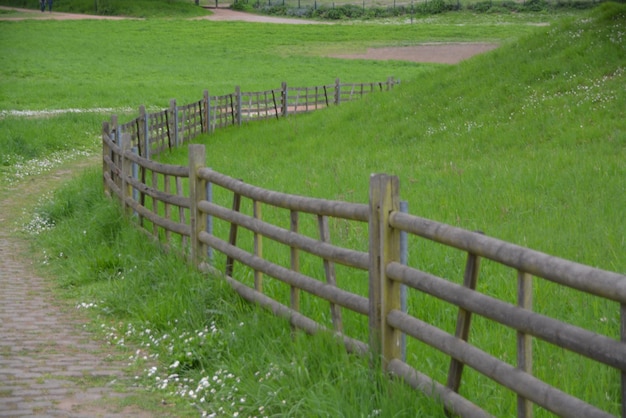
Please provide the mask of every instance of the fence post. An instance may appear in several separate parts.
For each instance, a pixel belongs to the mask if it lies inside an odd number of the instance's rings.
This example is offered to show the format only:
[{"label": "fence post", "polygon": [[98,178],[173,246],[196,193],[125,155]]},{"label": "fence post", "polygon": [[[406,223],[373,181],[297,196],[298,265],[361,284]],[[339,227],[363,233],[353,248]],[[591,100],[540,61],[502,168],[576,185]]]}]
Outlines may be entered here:
[{"label": "fence post", "polygon": [[236,86],[235,88],[236,108],[236,124],[237,126],[241,126],[242,120],[242,104],[241,102],[242,98],[241,93],[240,86]]},{"label": "fence post", "polygon": [[[464,275],[463,284],[467,289],[475,290],[476,288],[480,263],[480,257],[472,253],[468,253]],[[471,326],[472,312],[459,307],[457,317],[455,336],[460,339],[467,342],[469,339],[470,328]],[[465,364],[455,358],[451,358],[446,386],[453,391],[458,393],[460,388],[462,375]]]},{"label": "fence post", "polygon": [[341,100],[341,89],[340,80],[338,77],[335,81],[335,99],[334,101],[335,105],[339,105]]},{"label": "fence post", "polygon": [[390,91],[394,86],[394,78],[392,77],[388,77],[387,82],[387,91]]},{"label": "fence post", "polygon": [[[139,179],[139,168],[136,162],[131,162],[131,167],[132,177],[135,181]],[[134,201],[138,201],[139,199],[139,191],[133,187],[132,192],[132,197]],[[138,154],[138,147],[131,147],[131,152],[136,155]]]},{"label": "fence post", "polygon": [[204,125],[202,128],[202,133],[208,133],[209,131],[209,126],[210,118],[209,120],[210,112],[210,103],[208,90],[204,90],[203,93],[203,97],[204,113],[203,117]]},{"label": "fence post", "polygon": [[140,138],[139,141],[141,141],[141,135],[143,132],[144,153],[143,157],[150,160],[150,150],[149,135],[149,131],[148,127],[149,125],[148,116],[144,105],[141,105],[139,110],[141,123],[141,131],[144,131],[139,133]]},{"label": "fence post", "polygon": [[104,159],[111,156],[111,152],[108,146],[106,145],[105,138],[111,139],[111,133],[110,126],[108,121],[103,121],[102,128],[102,168],[103,178],[102,176],[104,193],[108,196],[111,196],[111,192],[107,185],[106,178],[104,177],[104,173],[109,172],[110,174],[110,168]]},{"label": "fence post", "polygon": [[198,207],[198,202],[203,199],[206,185],[206,181],[198,178],[197,173],[199,169],[206,166],[206,161],[205,146],[198,144],[190,144],[188,152],[189,170],[190,208],[191,245],[192,259],[194,266],[199,266],[202,260],[203,254],[203,246],[198,237],[200,232],[206,230],[206,217],[201,216]]},{"label": "fence post", "polygon": [[369,205],[370,209],[369,232],[369,253],[370,257],[369,276],[369,311],[370,345],[375,366],[381,360],[383,371],[389,362],[400,357],[400,332],[387,325],[386,317],[391,310],[399,310],[401,306],[400,295],[400,283],[387,278],[386,271],[386,265],[392,261],[400,261],[400,235],[399,231],[389,226],[389,217],[392,211],[399,211],[399,182],[397,177],[384,174],[375,174],[370,177],[370,188]]},{"label": "fence post", "polygon": [[178,118],[178,111],[177,106],[176,99],[171,99],[170,102],[169,112],[172,116],[173,121],[170,119],[170,132],[173,132],[174,147],[178,147],[179,145]]},{"label": "fence post", "polygon": [[128,179],[132,177],[132,167],[133,163],[125,157],[125,153],[130,149],[131,142],[129,134],[120,135],[120,143],[119,143],[121,150],[120,160],[121,172],[121,196],[123,207],[126,214],[130,216],[128,202],[132,197],[132,187]]},{"label": "fence post", "polygon": [[288,97],[287,84],[286,82],[282,82],[281,87],[281,94],[282,110],[282,116],[285,117],[288,115]]},{"label": "fence post", "polygon": [[119,131],[118,120],[118,116],[114,113],[112,116],[111,114],[110,132],[112,132],[116,135],[112,138],[114,143],[115,142],[118,146],[119,144],[118,140],[119,136],[118,135]]},{"label": "fence post", "polygon": [[207,103],[206,102],[207,108],[207,133],[212,133],[214,130],[214,126],[211,121],[211,118],[214,117],[212,112],[211,109],[211,98],[209,94],[208,90],[205,90]]}]

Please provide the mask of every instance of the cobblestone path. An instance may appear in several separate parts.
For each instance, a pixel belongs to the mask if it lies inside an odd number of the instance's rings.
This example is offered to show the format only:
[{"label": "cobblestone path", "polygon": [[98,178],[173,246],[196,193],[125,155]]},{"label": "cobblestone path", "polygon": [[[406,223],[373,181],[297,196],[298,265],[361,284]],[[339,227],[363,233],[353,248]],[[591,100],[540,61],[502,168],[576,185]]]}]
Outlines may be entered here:
[{"label": "cobblestone path", "polygon": [[42,181],[28,181],[11,191],[0,190],[0,417],[149,417],[153,415],[132,407],[120,406],[119,398],[127,395],[115,392],[114,385],[116,381],[127,378],[124,374],[124,365],[118,360],[114,360],[108,347],[92,340],[90,334],[83,329],[79,312],[75,312],[54,301],[49,280],[38,276],[27,254],[27,243],[15,232],[16,222],[24,208],[32,204],[38,194],[47,187],[58,182],[67,173],[57,171]]}]

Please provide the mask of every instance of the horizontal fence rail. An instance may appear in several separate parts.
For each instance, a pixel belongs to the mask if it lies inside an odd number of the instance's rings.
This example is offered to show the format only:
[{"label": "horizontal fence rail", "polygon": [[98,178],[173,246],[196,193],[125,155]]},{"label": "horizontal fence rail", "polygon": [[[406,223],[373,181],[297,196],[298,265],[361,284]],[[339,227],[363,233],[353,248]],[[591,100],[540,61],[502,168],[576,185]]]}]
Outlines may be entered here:
[{"label": "horizontal fence rail", "polygon": [[[144,231],[185,252],[194,264],[224,278],[243,298],[289,320],[291,325],[312,334],[321,331],[331,332],[351,351],[372,355],[372,363],[417,389],[440,400],[447,412],[466,417],[484,417],[492,415],[471,399],[460,395],[465,365],[517,397],[517,417],[532,417],[535,405],[560,416],[608,417],[607,405],[593,404],[545,381],[534,373],[535,366],[546,360],[535,356],[535,340],[573,353],[614,371],[620,380],[610,384],[619,388],[621,416],[626,418],[626,276],[565,260],[477,233],[411,215],[401,207],[398,177],[381,174],[370,177],[369,204],[351,203],[286,194],[257,187],[207,168],[205,146],[190,144],[188,166],[165,165],[152,160],[150,156],[186,142],[195,135],[224,126],[321,108],[393,86],[388,84],[322,86],[289,90],[284,83],[280,89],[254,93],[240,93],[212,98],[206,93],[202,101],[179,108],[173,100],[168,111],[142,116],[126,124],[118,125],[116,116],[103,124],[103,179],[106,192],[119,200],[128,215],[134,218]],[[615,303],[619,320],[615,338],[533,311],[532,298],[533,286],[540,281]],[[443,245],[468,257],[461,285],[422,269],[429,262],[419,257],[409,263],[405,253],[407,237]],[[477,316],[514,332],[516,357],[511,362],[470,342],[472,317]],[[512,271],[518,277],[509,281],[516,292],[516,304],[477,287],[482,259]],[[444,302],[456,310],[456,328],[451,332],[429,321],[428,311],[407,312],[406,299],[412,295]],[[407,362],[405,341],[425,343],[450,360],[446,382],[424,373],[421,355]],[[328,314],[323,318],[312,317],[300,300],[327,302]],[[359,239],[342,241],[335,234],[336,223],[353,225]],[[360,276],[366,290],[362,292],[349,288],[343,276],[349,272],[352,281]],[[353,247],[366,236],[367,250]],[[309,268],[300,262],[305,259],[319,268]],[[282,257],[263,251],[270,246]]]}]

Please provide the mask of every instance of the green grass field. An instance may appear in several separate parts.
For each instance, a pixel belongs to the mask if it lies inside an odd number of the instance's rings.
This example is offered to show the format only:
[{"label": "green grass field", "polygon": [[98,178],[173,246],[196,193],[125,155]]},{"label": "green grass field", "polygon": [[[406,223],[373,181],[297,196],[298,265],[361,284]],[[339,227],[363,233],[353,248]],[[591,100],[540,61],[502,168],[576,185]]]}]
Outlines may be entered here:
[{"label": "green grass field", "polygon": [[[6,59],[0,69],[0,142],[4,180],[15,181],[17,164],[77,150],[97,153],[100,124],[113,111],[130,120],[139,104],[162,109],[172,97],[182,104],[197,100],[205,88],[215,95],[230,92],[235,84],[248,91],[269,89],[286,80],[290,85],[316,85],[334,80],[373,81],[392,75],[403,81],[394,91],[308,115],[225,130],[200,139],[210,150],[207,159],[210,167],[257,185],[284,192],[366,203],[370,172],[384,172],[400,176],[402,198],[409,202],[410,212],[608,270],[625,273],[626,228],[622,213],[626,203],[626,173],[625,8],[609,3],[601,11],[571,14],[557,23],[554,16],[478,16],[444,15],[412,25],[281,26],[154,19],[118,22],[1,22],[0,50]],[[326,339],[299,336],[292,346],[289,326],[241,303],[219,282],[211,282],[147,242],[102,198],[99,168],[71,183],[40,208],[28,229],[38,236],[38,250],[66,295],[93,313],[96,327],[105,324],[105,336],[123,349],[140,346],[160,361],[157,370],[141,370],[142,358],[135,358],[140,381],[159,396],[186,401],[190,417],[198,413],[191,404],[218,416],[435,416],[441,409],[397,383],[370,374],[366,360],[347,355]],[[535,374],[615,414],[619,412],[619,375],[537,343]],[[330,52],[362,50],[370,46],[413,45],[424,41],[500,41],[500,49],[455,66],[324,58]],[[535,293],[535,309],[615,337],[620,316],[614,304],[572,294],[553,286],[539,285]],[[514,415],[513,397],[470,371],[461,391],[498,417]],[[458,278],[463,256],[413,242],[410,251],[412,262],[425,263],[442,277]],[[511,333],[479,320],[475,321],[476,343],[510,361],[515,361]],[[441,381],[445,378],[447,359],[416,343],[409,346],[409,361]],[[448,306],[414,296],[411,308],[443,327],[453,326],[456,312]],[[486,264],[479,286],[506,299],[514,293],[514,277]],[[11,111],[70,109],[93,111],[36,117],[21,117]],[[166,159],[184,165],[183,148]],[[529,24],[549,21],[547,28]]]}]

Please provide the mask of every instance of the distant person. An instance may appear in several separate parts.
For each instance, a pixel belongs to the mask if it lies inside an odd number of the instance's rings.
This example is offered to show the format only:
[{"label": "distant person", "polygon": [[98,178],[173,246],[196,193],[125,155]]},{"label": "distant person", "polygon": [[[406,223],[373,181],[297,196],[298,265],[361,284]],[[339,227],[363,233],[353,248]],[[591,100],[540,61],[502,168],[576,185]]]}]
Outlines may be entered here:
[{"label": "distant person", "polygon": [[47,0],[48,8],[49,8],[49,12],[52,12],[53,0]]},{"label": "distant person", "polygon": [[46,0],[39,0],[39,4],[40,6],[41,12],[44,12],[45,10]]}]

